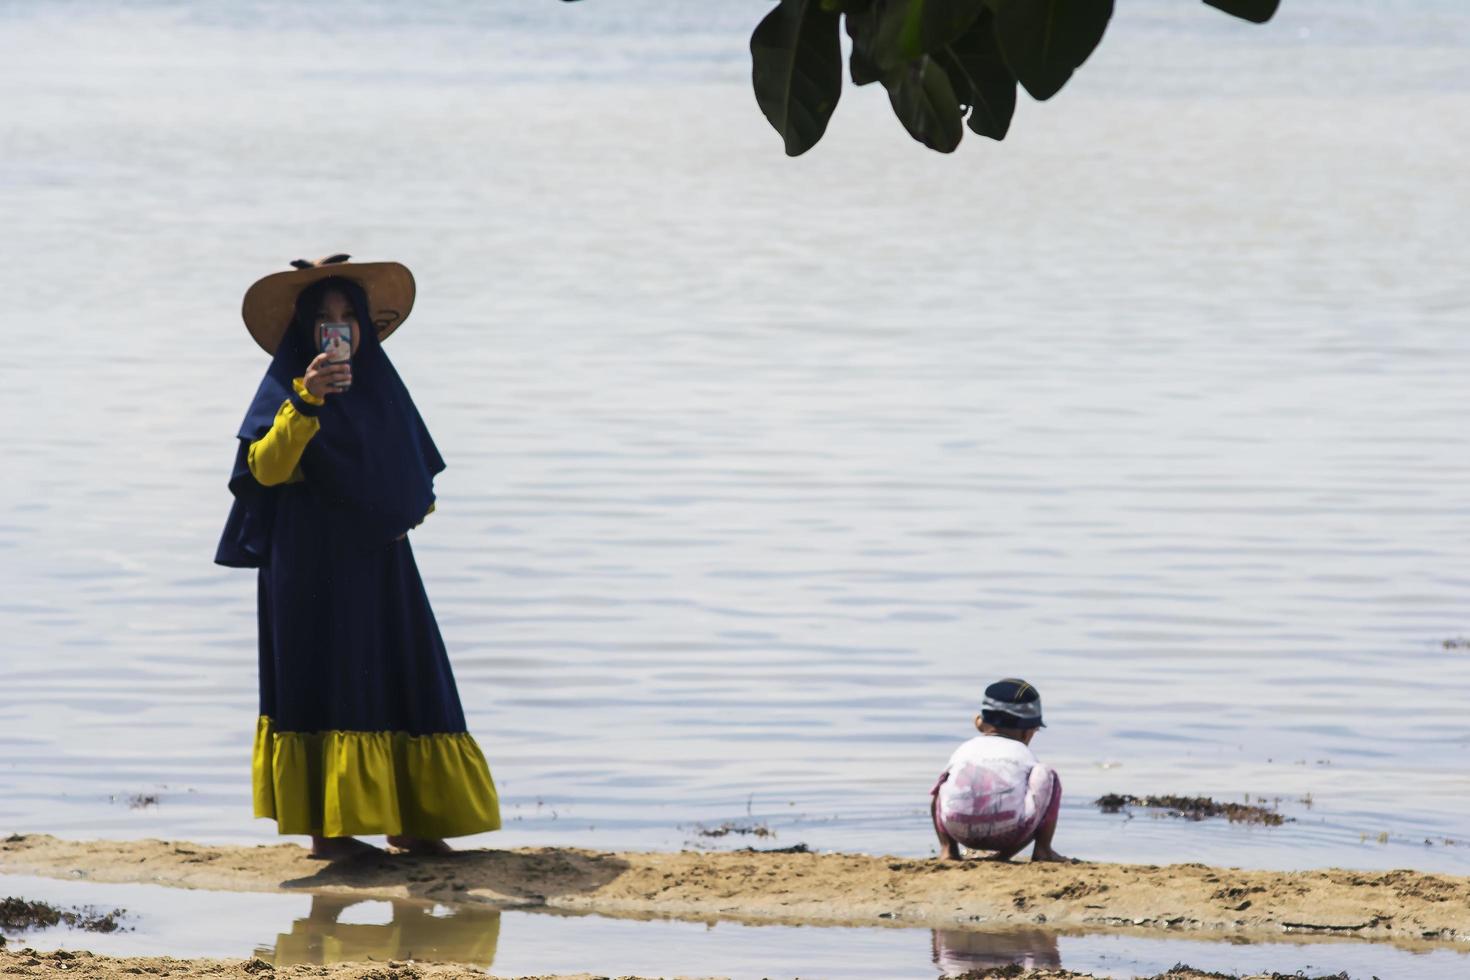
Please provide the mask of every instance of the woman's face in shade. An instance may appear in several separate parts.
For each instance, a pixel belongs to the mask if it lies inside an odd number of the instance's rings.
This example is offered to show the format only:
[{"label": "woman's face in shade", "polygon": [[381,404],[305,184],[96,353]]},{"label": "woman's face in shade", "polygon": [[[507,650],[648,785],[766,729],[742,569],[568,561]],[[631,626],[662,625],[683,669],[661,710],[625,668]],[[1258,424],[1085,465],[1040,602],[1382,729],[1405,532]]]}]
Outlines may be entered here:
[{"label": "woman's face in shade", "polygon": [[324,292],[313,322],[313,339],[320,351],[320,327],[325,323],[346,323],[350,325],[352,338],[352,353],[356,355],[360,339],[360,328],[356,312],[346,296],[340,291],[334,289]]}]

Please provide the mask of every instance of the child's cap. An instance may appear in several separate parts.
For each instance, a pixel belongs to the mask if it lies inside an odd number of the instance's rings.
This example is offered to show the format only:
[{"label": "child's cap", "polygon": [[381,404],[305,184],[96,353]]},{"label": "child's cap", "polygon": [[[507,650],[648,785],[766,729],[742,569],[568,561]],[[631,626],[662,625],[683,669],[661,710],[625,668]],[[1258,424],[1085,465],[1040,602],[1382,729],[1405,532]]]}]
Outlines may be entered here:
[{"label": "child's cap", "polygon": [[986,689],[981,717],[984,722],[1001,728],[1028,729],[1044,727],[1039,691],[1022,679],[1009,678],[990,684]]}]

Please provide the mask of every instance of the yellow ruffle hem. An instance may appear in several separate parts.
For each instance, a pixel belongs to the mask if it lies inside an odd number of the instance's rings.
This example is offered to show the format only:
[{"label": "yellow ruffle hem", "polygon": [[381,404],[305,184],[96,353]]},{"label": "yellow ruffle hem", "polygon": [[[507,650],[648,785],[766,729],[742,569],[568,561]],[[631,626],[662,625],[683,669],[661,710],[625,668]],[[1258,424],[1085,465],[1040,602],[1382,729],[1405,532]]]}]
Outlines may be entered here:
[{"label": "yellow ruffle hem", "polygon": [[338,836],[384,834],[431,838],[447,838],[497,830],[501,826],[498,798],[487,763],[473,737],[466,732],[416,736],[401,732],[279,732],[270,717],[261,716],[257,723],[252,766],[255,816],[276,819],[280,834]]}]

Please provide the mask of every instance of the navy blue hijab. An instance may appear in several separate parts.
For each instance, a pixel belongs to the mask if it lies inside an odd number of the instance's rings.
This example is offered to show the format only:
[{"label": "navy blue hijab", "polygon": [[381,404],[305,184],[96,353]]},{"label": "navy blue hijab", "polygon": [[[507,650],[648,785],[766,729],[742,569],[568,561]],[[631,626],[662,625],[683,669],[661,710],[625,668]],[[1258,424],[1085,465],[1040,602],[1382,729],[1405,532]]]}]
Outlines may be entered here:
[{"label": "navy blue hijab", "polygon": [[302,377],[315,354],[314,324],[324,293],[334,289],[346,296],[358,316],[359,346],[352,359],[352,386],[347,392],[329,395],[318,411],[320,429],[307,445],[300,462],[307,488],[322,506],[333,537],[368,550],[389,543],[422,521],[434,500],[433,477],[446,467],[404,384],[382,348],[362,288],[348,279],[333,277],[314,283],[299,295],[292,320],[238,430],[239,443],[229,486],[235,498],[214,561],[233,567],[260,567],[268,562],[275,512],[283,487],[262,487],[248,470],[247,448],[271,428],[277,411],[292,392],[292,379]]}]

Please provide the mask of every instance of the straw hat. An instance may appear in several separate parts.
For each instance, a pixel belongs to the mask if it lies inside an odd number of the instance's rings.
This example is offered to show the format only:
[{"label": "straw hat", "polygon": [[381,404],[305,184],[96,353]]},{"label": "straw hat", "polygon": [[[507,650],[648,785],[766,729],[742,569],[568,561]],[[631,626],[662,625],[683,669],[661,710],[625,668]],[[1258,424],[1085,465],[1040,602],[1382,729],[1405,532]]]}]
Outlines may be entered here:
[{"label": "straw hat", "polygon": [[408,268],[398,262],[351,263],[347,254],[335,254],[313,261],[299,259],[292,261],[293,270],[271,274],[254,283],[243,296],[242,315],[246,326],[253,338],[267,353],[273,355],[290,324],[298,295],[307,287],[326,278],[341,277],[355,282],[362,287],[367,297],[371,318],[378,331],[379,340],[386,340],[408,316],[414,302],[416,290],[414,278]]}]

